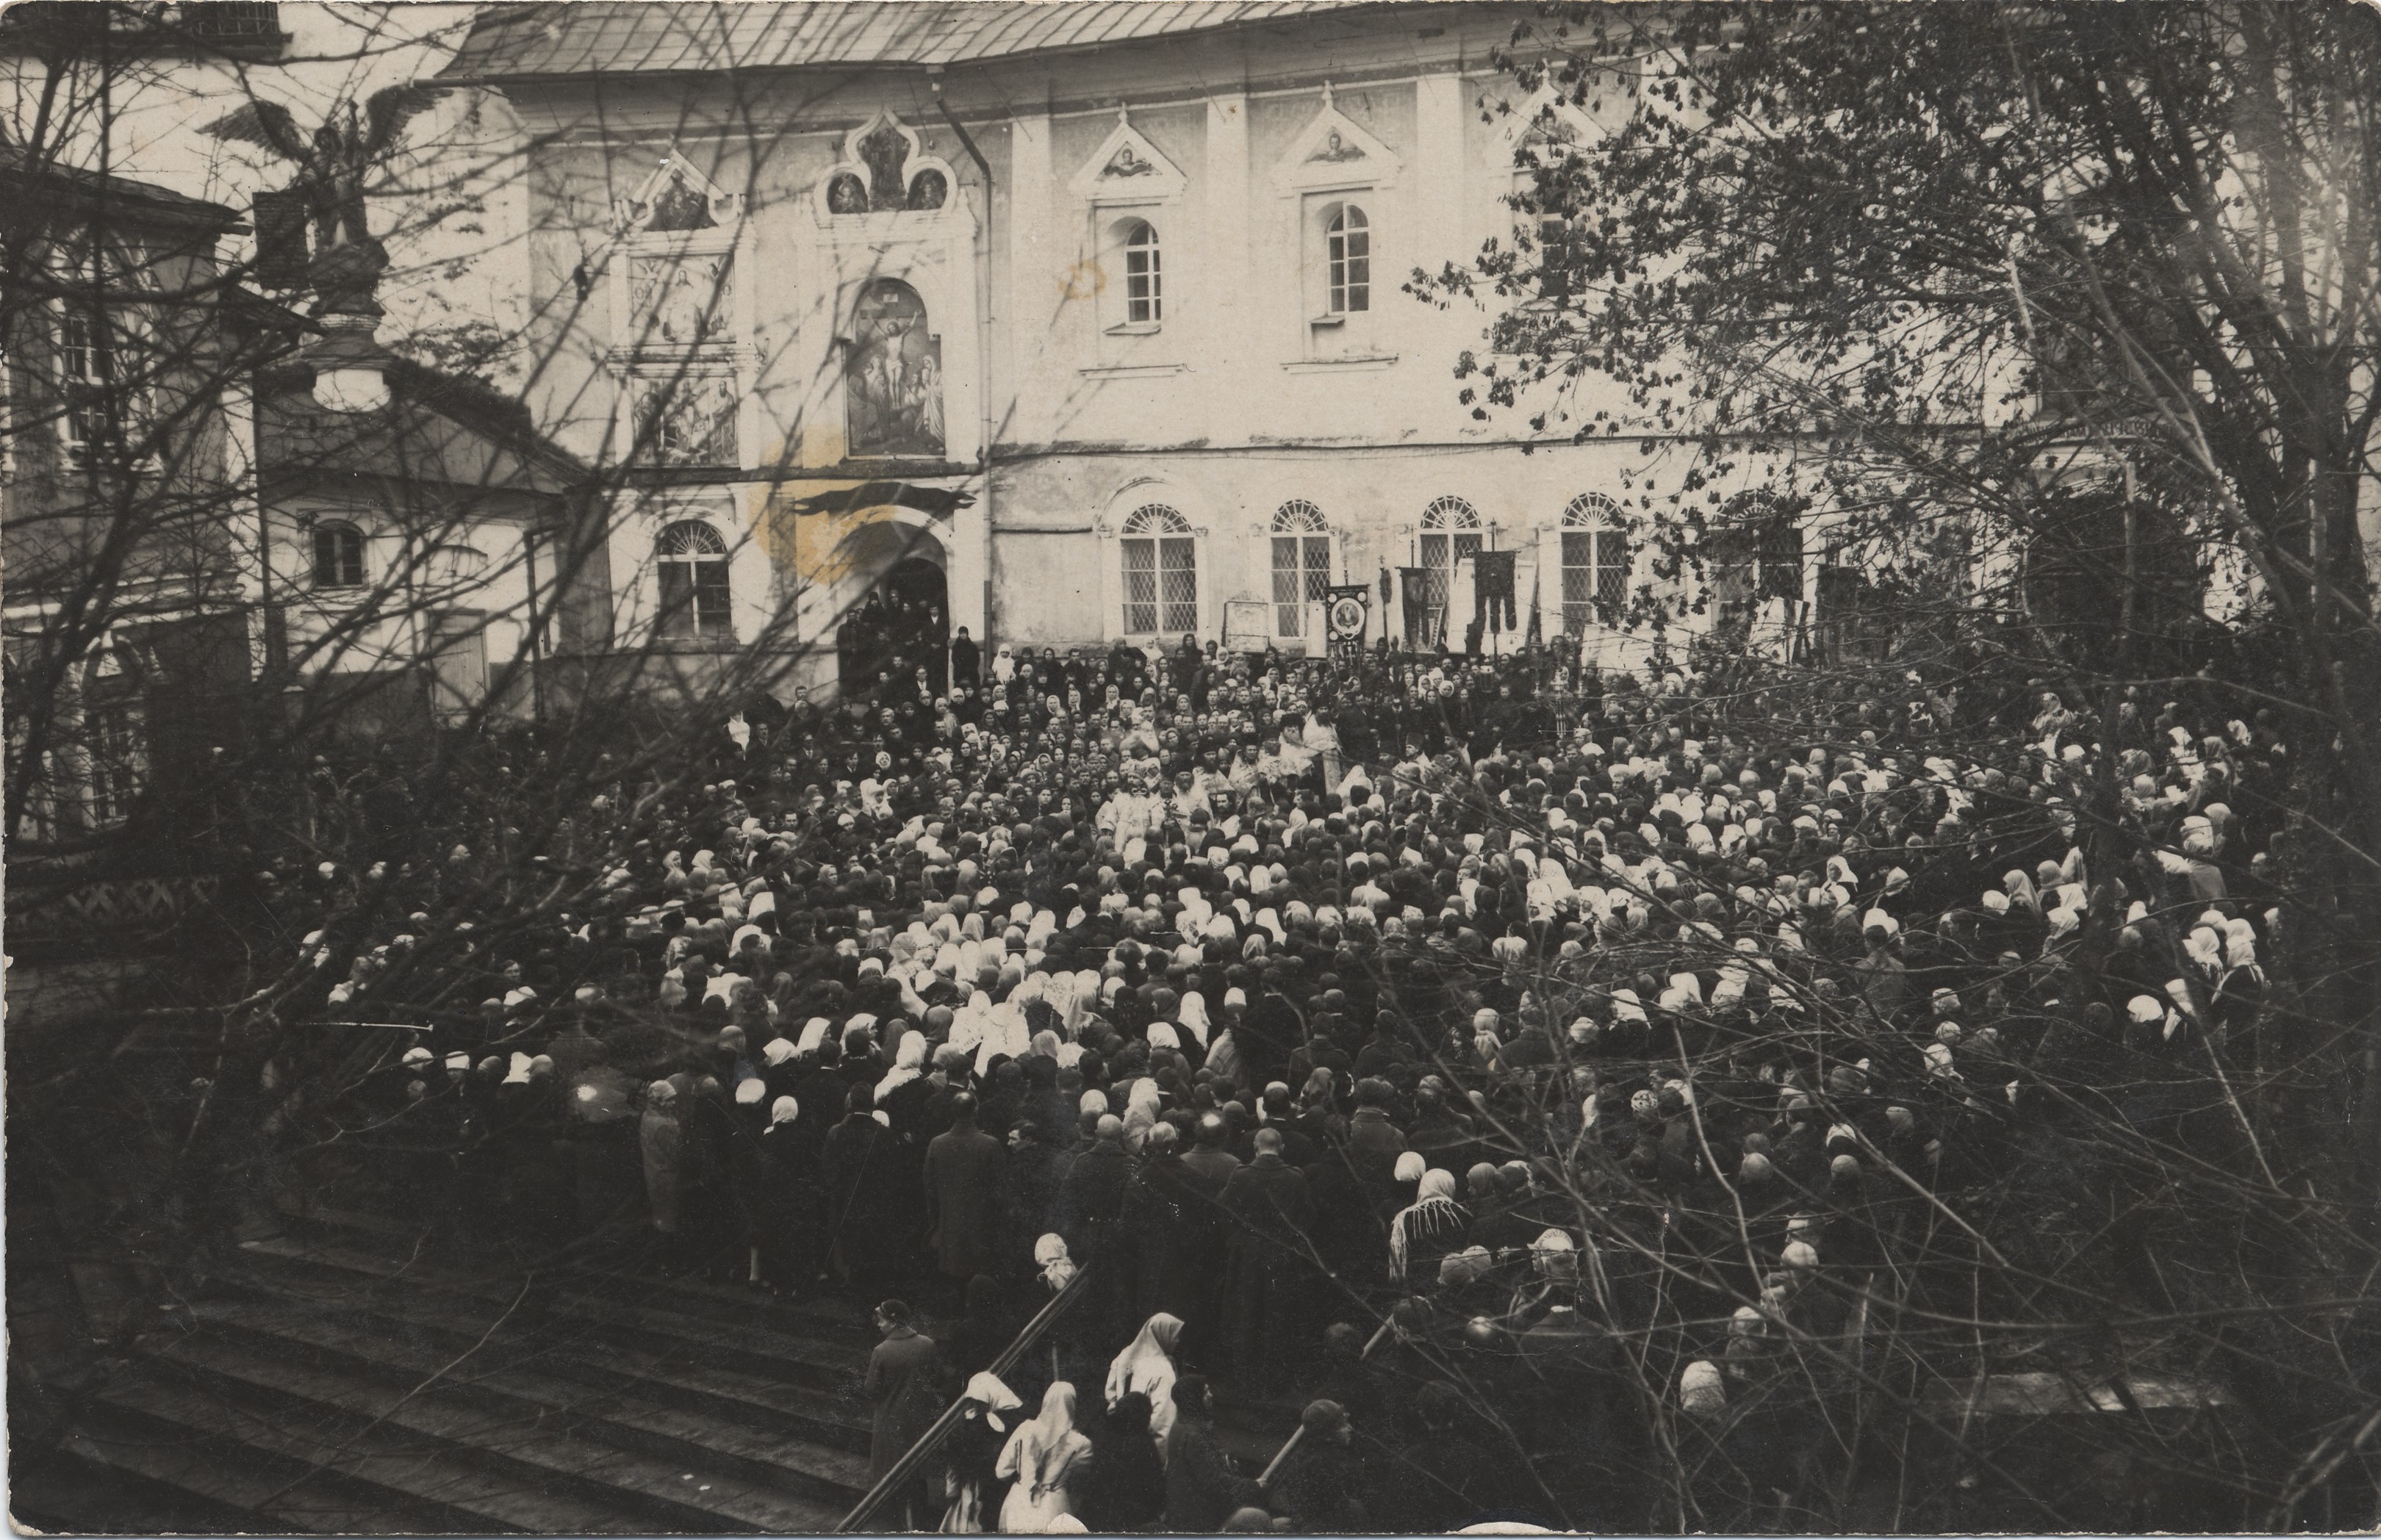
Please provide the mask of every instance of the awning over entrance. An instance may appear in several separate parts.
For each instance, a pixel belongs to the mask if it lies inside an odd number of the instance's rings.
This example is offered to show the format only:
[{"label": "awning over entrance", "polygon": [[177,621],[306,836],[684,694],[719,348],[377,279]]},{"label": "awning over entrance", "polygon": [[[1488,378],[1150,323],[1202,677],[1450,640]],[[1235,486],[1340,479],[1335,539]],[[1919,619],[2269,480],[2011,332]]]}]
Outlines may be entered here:
[{"label": "awning over entrance", "polygon": [[903,507],[938,516],[947,516],[958,508],[974,505],[974,495],[957,489],[886,481],[873,482],[783,501],[778,505],[798,515],[847,514],[879,507]]}]

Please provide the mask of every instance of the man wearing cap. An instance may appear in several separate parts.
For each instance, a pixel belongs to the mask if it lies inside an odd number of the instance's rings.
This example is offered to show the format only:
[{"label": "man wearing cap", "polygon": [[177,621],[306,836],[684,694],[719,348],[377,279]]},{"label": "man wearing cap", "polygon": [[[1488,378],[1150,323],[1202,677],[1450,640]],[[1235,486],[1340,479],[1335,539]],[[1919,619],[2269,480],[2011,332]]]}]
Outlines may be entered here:
[{"label": "man wearing cap", "polygon": [[1366,1528],[1366,1509],[1362,1495],[1369,1484],[1363,1461],[1352,1449],[1353,1430],[1347,1411],[1334,1399],[1311,1400],[1301,1414],[1300,1437],[1267,1486],[1272,1511],[1289,1520],[1294,1531],[1310,1534],[1357,1531]]},{"label": "man wearing cap", "polygon": [[[936,1342],[916,1330],[908,1303],[898,1299],[886,1299],[876,1307],[872,1319],[882,1338],[873,1350],[861,1389],[873,1407],[869,1473],[871,1485],[882,1480],[934,1420],[940,1409],[934,1385],[940,1363]],[[924,1497],[922,1473],[917,1473],[891,1499],[904,1516],[903,1528],[919,1529]]]}]

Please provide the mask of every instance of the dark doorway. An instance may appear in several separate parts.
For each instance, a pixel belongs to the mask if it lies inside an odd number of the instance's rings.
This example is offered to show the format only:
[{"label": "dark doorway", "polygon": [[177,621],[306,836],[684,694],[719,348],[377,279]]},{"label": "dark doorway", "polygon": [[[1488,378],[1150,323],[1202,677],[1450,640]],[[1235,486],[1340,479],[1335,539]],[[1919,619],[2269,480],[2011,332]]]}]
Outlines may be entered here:
[{"label": "dark doorway", "polygon": [[848,615],[837,634],[842,694],[867,694],[875,687],[880,671],[891,674],[898,694],[910,695],[915,668],[924,667],[932,694],[940,695],[948,686],[948,617],[946,578],[941,567],[924,557],[910,556],[895,563],[874,588]]}]

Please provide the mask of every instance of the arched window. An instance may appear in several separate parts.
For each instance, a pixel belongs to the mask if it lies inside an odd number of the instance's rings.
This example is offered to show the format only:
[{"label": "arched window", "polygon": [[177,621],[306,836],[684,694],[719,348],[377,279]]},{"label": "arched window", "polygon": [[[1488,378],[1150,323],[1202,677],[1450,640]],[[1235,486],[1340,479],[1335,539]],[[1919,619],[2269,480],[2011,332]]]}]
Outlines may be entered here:
[{"label": "arched window", "polygon": [[312,585],[319,589],[360,587],[365,582],[362,535],[355,525],[342,521],[317,522],[312,531]]},{"label": "arched window", "polygon": [[1370,266],[1370,224],[1363,211],[1353,203],[1341,206],[1329,221],[1325,230],[1326,290],[1325,314],[1338,316],[1369,311]]},{"label": "arched window", "polygon": [[709,524],[699,519],[674,523],[663,531],[656,544],[661,602],[660,632],[666,635],[727,637],[732,635],[727,550],[722,536]]},{"label": "arched window", "polygon": [[1561,534],[1562,617],[1564,633],[1578,638],[1591,622],[1615,625],[1626,605],[1631,558],[1622,512],[1613,500],[1602,494],[1589,492],[1572,500],[1563,511]]},{"label": "arched window", "polygon": [[1122,230],[1125,281],[1125,323],[1135,325],[1161,324],[1163,317],[1163,284],[1158,234],[1147,221],[1137,220],[1129,222]]},{"label": "arched window", "polygon": [[1162,505],[1146,505],[1134,510],[1123,522],[1120,556],[1123,593],[1122,629],[1129,635],[1195,633],[1198,616],[1195,538],[1189,523],[1178,511]]},{"label": "arched window", "polygon": [[1313,503],[1295,498],[1282,505],[1273,516],[1271,526],[1272,579],[1276,636],[1288,639],[1306,636],[1311,607],[1325,603],[1330,582],[1331,552],[1328,528],[1322,512]]},{"label": "arched window", "polygon": [[1794,517],[1768,491],[1753,491],[1732,500],[1723,517],[1721,529],[1712,543],[1713,555],[1708,561],[1711,603],[1716,618],[1725,621],[1751,612],[1764,601],[1773,598],[1800,601],[1803,593],[1803,559],[1801,532]]},{"label": "arched window", "polygon": [[915,289],[897,279],[879,279],[865,286],[857,301],[844,361],[849,454],[858,456],[942,458],[945,444],[939,338],[929,330],[926,308]]},{"label": "arched window", "polygon": [[1435,500],[1425,508],[1422,520],[1418,556],[1426,579],[1422,633],[1422,644],[1434,644],[1443,637],[1456,568],[1462,559],[1478,555],[1483,547],[1480,519],[1471,506],[1459,497],[1447,496]]}]

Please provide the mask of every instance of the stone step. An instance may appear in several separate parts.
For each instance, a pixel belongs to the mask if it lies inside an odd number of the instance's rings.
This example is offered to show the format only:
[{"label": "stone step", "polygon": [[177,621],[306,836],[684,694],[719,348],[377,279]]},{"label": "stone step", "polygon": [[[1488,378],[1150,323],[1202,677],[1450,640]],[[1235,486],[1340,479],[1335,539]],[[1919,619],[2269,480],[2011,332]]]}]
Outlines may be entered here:
[{"label": "stone step", "polygon": [[[830,1389],[864,1373],[868,1352],[861,1346],[826,1342],[777,1330],[716,1322],[653,1304],[616,1300],[561,1288],[548,1297],[541,1316],[567,1315],[579,1330],[629,1348],[665,1342],[690,1362],[780,1375],[791,1381]],[[510,1308],[523,1292],[519,1281],[474,1277],[428,1264],[397,1261],[347,1247],[277,1237],[242,1242],[241,1251],[268,1269],[285,1275],[302,1273],[348,1291],[351,1302],[360,1303],[354,1291],[425,1291]]]},{"label": "stone step", "polygon": [[[232,1499],[237,1476],[227,1479],[218,1461],[186,1444],[122,1438],[85,1429],[70,1434],[60,1446],[37,1451],[16,1449],[10,1461],[8,1507],[11,1522],[25,1533],[130,1534],[257,1533],[263,1527],[257,1509]],[[385,1511],[376,1525],[360,1513],[351,1523],[329,1526],[345,1531],[378,1532],[390,1522]],[[259,1484],[248,1495],[261,1501],[269,1497],[272,1486]]]},{"label": "stone step", "polygon": [[[218,1302],[200,1306],[198,1315],[211,1332],[257,1353],[298,1348],[311,1365],[402,1391],[438,1375],[441,1394],[495,1414],[521,1419],[555,1418],[572,1433],[669,1461],[727,1464],[746,1479],[848,1507],[867,1490],[867,1459],[847,1448],[827,1447],[736,1414],[740,1409],[720,1397],[694,1409],[663,1402],[645,1393],[660,1384],[629,1375],[571,1377],[552,1373],[559,1354],[515,1355],[495,1342],[478,1351],[412,1344],[377,1332],[368,1324],[310,1319],[272,1305]],[[839,1435],[850,1426],[838,1420],[833,1426]]]},{"label": "stone step", "polygon": [[203,1334],[175,1340],[160,1356],[225,1400],[263,1417],[301,1423],[335,1444],[342,1438],[405,1437],[445,1470],[460,1468],[484,1481],[506,1481],[540,1502],[562,1503],[584,1510],[575,1520],[537,1524],[543,1530],[615,1532],[644,1526],[669,1533],[807,1533],[834,1523],[845,1508],[762,1485],[711,1462],[660,1459],[587,1436],[586,1419],[559,1416],[535,1405],[490,1410],[432,1387],[417,1395],[311,1366],[292,1357],[268,1358]]},{"label": "stone step", "polygon": [[236,1299],[216,1299],[195,1307],[200,1319],[237,1323],[299,1337],[293,1323],[316,1323],[347,1341],[350,1333],[375,1346],[400,1341],[420,1350],[417,1357],[442,1355],[441,1363],[474,1348],[481,1364],[517,1367],[576,1385],[582,1395],[592,1391],[628,1393],[674,1409],[836,1449],[865,1451],[871,1436],[870,1412],[862,1400],[738,1370],[688,1365],[666,1339],[658,1347],[631,1348],[595,1342],[577,1331],[567,1315],[553,1317],[536,1329],[498,1330],[503,1307],[448,1296],[433,1302],[386,1295],[369,1307],[323,1301],[250,1278]]},{"label": "stone step", "polygon": [[326,1429],[311,1417],[263,1413],[186,1379],[163,1377],[145,1368],[119,1377],[89,1399],[68,1444],[74,1452],[249,1511],[256,1517],[243,1528],[274,1533],[593,1533],[631,1530],[595,1507],[546,1496],[510,1474],[491,1473],[482,1462],[390,1429]]},{"label": "stone step", "polygon": [[[864,1307],[829,1295],[790,1300],[756,1290],[670,1275],[636,1263],[635,1257],[578,1248],[567,1253],[554,1270],[571,1289],[615,1297],[645,1298],[714,1320],[727,1320],[868,1348],[876,1338]],[[422,1226],[418,1222],[349,1206],[301,1204],[285,1197],[278,1211],[299,1233],[356,1251],[411,1257],[421,1246]],[[450,1246],[437,1259],[471,1265],[469,1256],[449,1258]]]}]

